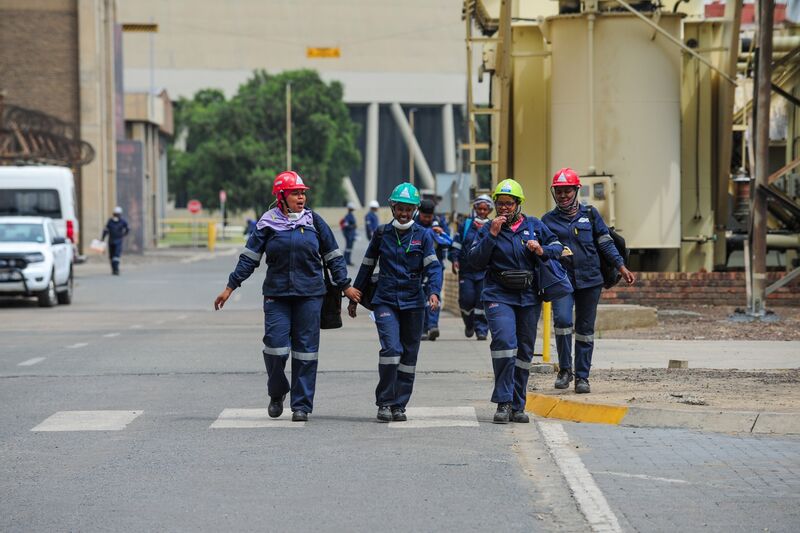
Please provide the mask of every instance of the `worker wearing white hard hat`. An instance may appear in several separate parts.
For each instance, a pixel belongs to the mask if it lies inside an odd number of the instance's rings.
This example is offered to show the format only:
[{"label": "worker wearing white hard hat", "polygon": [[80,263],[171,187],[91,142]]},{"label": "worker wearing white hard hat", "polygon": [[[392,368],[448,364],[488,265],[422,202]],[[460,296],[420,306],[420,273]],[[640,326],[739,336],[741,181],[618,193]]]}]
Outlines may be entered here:
[{"label": "worker wearing white hard hat", "polygon": [[354,243],[356,239],[356,233],[357,225],[355,217],[353,213],[356,207],[354,202],[347,202],[346,206],[349,212],[340,220],[340,225],[346,244],[344,254],[345,261],[348,266],[354,266],[351,259]]},{"label": "worker wearing white hard hat", "polygon": [[380,206],[376,200],[373,200],[368,203],[370,209],[365,216],[365,228],[368,239],[371,239],[373,234],[376,230],[380,224],[379,218],[377,213]]}]

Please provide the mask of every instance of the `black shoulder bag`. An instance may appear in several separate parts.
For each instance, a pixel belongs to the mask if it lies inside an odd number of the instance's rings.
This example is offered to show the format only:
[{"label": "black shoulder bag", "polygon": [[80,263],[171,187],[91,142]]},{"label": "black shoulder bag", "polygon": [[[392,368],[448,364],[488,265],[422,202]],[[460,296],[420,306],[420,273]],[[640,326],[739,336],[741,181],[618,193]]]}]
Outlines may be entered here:
[{"label": "black shoulder bag", "polygon": [[[341,313],[342,291],[331,280],[327,263],[323,258],[322,263],[326,292],[323,298],[320,320],[320,329],[335,329],[343,327]],[[313,223],[319,239],[321,234],[318,223],[316,213],[312,213]]]},{"label": "black shoulder bag", "polygon": [[[595,207],[588,205],[589,212],[592,228],[593,240],[598,254],[600,258],[600,263],[601,271],[604,282],[604,288],[608,289],[616,285],[622,277],[613,261],[608,260],[602,252],[597,239],[595,228]],[[615,231],[615,229],[612,225],[609,229],[609,234],[615,247],[627,266],[630,252],[627,248],[625,239]]]},{"label": "black shoulder bag", "polygon": [[[366,283],[362,291],[362,295],[360,303],[362,306],[371,311],[373,310],[372,300],[377,289],[378,279],[378,275],[374,273],[366,280]],[[381,240],[383,236],[385,228],[385,225],[380,225],[375,231],[372,238],[375,239]],[[379,252],[375,259],[376,261],[376,267],[380,256]],[[380,242],[378,248],[378,253],[380,250]]]}]

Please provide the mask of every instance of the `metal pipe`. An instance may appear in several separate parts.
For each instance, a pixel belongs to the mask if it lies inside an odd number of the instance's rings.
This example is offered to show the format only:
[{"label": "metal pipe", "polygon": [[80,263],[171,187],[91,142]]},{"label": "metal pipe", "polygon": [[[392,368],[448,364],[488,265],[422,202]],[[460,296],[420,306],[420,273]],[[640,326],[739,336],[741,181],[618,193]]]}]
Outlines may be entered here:
[{"label": "metal pipe", "polygon": [[379,105],[376,101],[368,105],[367,114],[367,120],[365,166],[365,177],[364,200],[365,204],[377,199],[378,177],[378,153],[379,131]]},{"label": "metal pipe", "polygon": [[425,188],[435,190],[435,181],[425,158],[414,135],[399,103],[395,102],[390,105],[392,114],[404,139],[409,150],[414,153],[414,159],[416,170],[419,171],[420,177]]},{"label": "metal pipe", "polygon": [[589,128],[589,162],[587,170],[588,174],[592,175],[596,173],[595,158],[594,103],[594,24],[596,16],[593,11],[587,15],[588,25],[587,37],[588,43],[588,102],[589,108],[588,112]]},{"label": "metal pipe", "polygon": [[[767,249],[776,250],[800,249],[800,233],[769,233],[766,237],[766,241]],[[739,250],[742,247],[748,236],[743,233],[737,233],[727,232],[726,239],[731,249]]]}]

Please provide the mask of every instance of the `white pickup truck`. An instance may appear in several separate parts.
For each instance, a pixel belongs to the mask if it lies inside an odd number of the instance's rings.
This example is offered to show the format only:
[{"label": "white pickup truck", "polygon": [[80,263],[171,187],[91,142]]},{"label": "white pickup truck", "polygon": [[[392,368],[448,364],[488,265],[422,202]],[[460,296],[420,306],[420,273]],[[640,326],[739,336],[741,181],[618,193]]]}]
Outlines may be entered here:
[{"label": "white pickup truck", "polygon": [[40,307],[52,307],[58,304],[71,304],[73,292],[73,247],[69,241],[59,233],[52,219],[43,217],[0,217],[0,297],[10,296],[37,297]]}]

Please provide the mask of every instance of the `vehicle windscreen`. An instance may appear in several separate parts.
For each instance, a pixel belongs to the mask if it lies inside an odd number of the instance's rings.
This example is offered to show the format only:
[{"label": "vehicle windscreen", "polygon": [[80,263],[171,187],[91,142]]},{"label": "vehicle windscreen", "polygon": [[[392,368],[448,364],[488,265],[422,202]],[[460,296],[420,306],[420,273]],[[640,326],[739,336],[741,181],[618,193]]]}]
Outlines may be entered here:
[{"label": "vehicle windscreen", "polygon": [[2,189],[0,192],[0,216],[37,216],[48,217],[58,219],[62,218],[59,196],[57,190],[53,189]]},{"label": "vehicle windscreen", "polygon": [[30,242],[41,243],[45,242],[44,230],[42,224],[16,223],[0,223],[0,242]]}]

